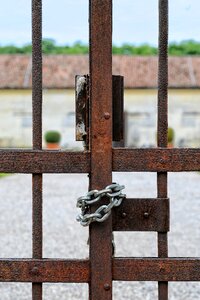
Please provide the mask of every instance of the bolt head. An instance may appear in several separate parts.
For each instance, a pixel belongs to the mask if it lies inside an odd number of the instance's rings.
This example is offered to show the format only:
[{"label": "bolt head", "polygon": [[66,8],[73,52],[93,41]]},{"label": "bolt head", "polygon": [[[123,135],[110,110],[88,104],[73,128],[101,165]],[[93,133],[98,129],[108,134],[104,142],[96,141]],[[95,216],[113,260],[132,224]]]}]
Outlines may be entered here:
[{"label": "bolt head", "polygon": [[145,212],[144,215],[145,218],[149,218],[149,213],[147,212]]},{"label": "bolt head", "polygon": [[107,283],[105,284],[104,285],[104,290],[109,291],[111,288],[111,286]]},{"label": "bolt head", "polygon": [[38,275],[39,274],[39,270],[38,267],[33,267],[33,269],[31,271],[33,275]]},{"label": "bolt head", "polygon": [[127,215],[124,211],[122,214],[122,218],[126,218]]},{"label": "bolt head", "polygon": [[104,113],[104,117],[106,120],[110,119],[110,114],[107,112]]},{"label": "bolt head", "polygon": [[160,272],[164,272],[166,270],[162,267],[160,267]]}]

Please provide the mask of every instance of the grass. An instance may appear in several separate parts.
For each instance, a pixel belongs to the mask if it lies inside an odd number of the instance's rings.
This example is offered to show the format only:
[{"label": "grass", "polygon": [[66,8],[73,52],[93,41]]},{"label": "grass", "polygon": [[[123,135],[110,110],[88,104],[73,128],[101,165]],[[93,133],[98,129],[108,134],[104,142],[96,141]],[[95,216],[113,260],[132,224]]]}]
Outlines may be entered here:
[{"label": "grass", "polygon": [[9,173],[0,173],[0,179],[6,177],[10,175]]}]

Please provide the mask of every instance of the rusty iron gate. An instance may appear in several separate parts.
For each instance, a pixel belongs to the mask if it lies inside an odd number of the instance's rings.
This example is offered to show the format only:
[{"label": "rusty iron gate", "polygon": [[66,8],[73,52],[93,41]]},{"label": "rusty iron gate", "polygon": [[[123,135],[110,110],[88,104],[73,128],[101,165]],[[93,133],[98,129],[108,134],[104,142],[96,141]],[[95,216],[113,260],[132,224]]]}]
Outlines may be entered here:
[{"label": "rusty iron gate", "polygon": [[[167,193],[167,172],[195,171],[200,170],[200,149],[167,149],[167,94],[168,78],[167,55],[168,33],[168,0],[159,0],[159,58],[158,81],[158,147],[153,149],[129,149],[112,147],[112,4],[112,0],[90,0],[90,83],[89,96],[90,100],[89,117],[89,148],[82,152],[52,151],[42,150],[42,52],[41,48],[42,32],[42,0],[32,0],[33,66],[32,72],[33,82],[33,150],[0,150],[0,171],[7,173],[31,173],[33,185],[33,244],[32,259],[0,259],[0,282],[32,282],[32,300],[42,300],[42,283],[50,282],[75,283],[89,283],[89,300],[112,300],[112,281],[158,281],[159,300],[168,300],[168,281],[200,281],[200,260],[196,258],[168,258],[168,250],[167,233],[169,229],[169,201]],[[42,259],[42,173],[89,173],[90,189],[102,189],[112,182],[112,171],[123,172],[157,172],[157,199],[125,199],[120,206],[113,209],[112,215],[103,223],[91,223],[90,228],[89,259],[83,260],[72,260]],[[112,241],[112,231],[154,231],[158,233],[158,258],[117,258],[113,256]],[[105,204],[107,200],[105,196],[100,203]],[[93,211],[97,208],[94,204]]]}]

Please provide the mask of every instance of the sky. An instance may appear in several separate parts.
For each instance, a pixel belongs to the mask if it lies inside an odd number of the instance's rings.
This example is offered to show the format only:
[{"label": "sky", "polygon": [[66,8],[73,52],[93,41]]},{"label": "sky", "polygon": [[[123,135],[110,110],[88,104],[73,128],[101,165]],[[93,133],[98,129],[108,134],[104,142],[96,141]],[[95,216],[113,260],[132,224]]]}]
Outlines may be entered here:
[{"label": "sky", "polygon": [[[143,43],[147,43],[156,46],[158,38],[158,0],[113,0],[113,43],[117,45],[124,43],[129,43],[138,45]],[[72,44],[76,41],[88,42],[88,0],[43,0],[43,38],[52,38],[56,40],[57,44]],[[2,1],[0,13],[0,45],[10,44],[21,45],[31,42],[31,0],[10,0],[8,1]],[[191,39],[200,41],[200,0],[169,0],[169,11],[170,15],[169,20],[169,40],[178,42],[182,40]]]}]

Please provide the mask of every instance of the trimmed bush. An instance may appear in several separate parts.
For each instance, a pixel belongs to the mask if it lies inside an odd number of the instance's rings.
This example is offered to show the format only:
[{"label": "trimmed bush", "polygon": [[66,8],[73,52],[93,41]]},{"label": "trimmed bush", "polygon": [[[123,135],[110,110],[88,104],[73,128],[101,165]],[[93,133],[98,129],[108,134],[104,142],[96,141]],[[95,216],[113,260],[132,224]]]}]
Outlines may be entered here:
[{"label": "trimmed bush", "polygon": [[174,141],[175,133],[173,128],[169,127],[168,130],[168,143],[172,143]]},{"label": "trimmed bush", "polygon": [[59,143],[61,139],[61,134],[57,131],[48,131],[46,132],[44,138],[45,136],[45,141],[48,143]]}]

